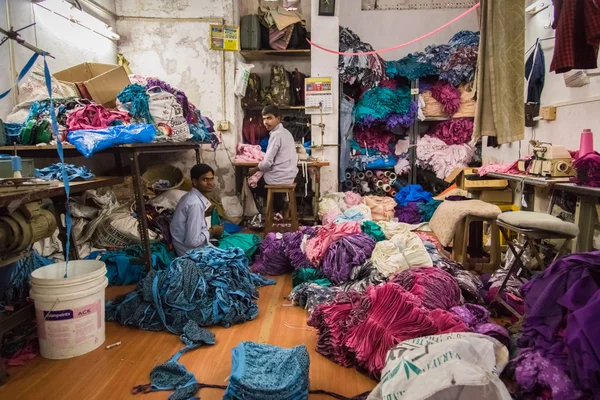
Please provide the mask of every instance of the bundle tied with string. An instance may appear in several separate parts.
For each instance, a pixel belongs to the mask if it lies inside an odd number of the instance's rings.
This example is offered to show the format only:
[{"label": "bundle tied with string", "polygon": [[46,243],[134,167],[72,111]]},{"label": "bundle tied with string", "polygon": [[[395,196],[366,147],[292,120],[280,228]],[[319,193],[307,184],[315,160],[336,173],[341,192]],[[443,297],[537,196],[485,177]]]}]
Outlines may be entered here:
[{"label": "bundle tied with string", "polygon": [[283,236],[283,249],[285,255],[289,260],[294,269],[308,268],[313,266],[302,249],[303,242],[314,235],[316,231],[314,227],[301,227],[298,231],[285,233]]},{"label": "bundle tied with string", "polygon": [[284,252],[284,246],[283,235],[271,232],[265,238],[261,244],[260,253],[256,261],[252,267],[252,271],[256,273],[273,276],[281,275],[294,270],[289,259]]},{"label": "bundle tied with string", "polygon": [[350,278],[353,267],[363,264],[366,260],[370,258],[375,246],[375,240],[363,233],[358,233],[347,236],[341,238],[331,244],[325,253],[321,267],[322,273],[334,283],[339,284],[346,282]]},{"label": "bundle tied with string", "polygon": [[458,284],[454,277],[446,272],[436,268],[430,267],[422,267],[418,268],[413,268],[403,271],[394,277],[392,281],[398,284],[421,300],[422,304],[429,309],[438,309],[448,310],[452,307],[457,306],[461,304],[461,292]]}]

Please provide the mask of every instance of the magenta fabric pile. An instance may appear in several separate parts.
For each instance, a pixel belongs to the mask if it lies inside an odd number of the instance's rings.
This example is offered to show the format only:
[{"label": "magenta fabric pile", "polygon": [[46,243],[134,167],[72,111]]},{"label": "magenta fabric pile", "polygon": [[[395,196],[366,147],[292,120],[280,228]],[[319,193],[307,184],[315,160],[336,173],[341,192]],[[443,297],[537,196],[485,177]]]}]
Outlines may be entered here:
[{"label": "magenta fabric pile", "polygon": [[461,104],[461,94],[457,87],[453,86],[448,81],[439,80],[434,83],[431,87],[431,91],[432,97],[440,103],[447,114],[451,116],[456,113],[459,109]]},{"label": "magenta fabric pile", "polygon": [[455,278],[448,273],[440,269],[431,267],[421,267],[419,268],[410,268],[398,274],[392,281],[399,284],[405,289],[419,298],[422,304],[429,309],[434,309],[439,308],[445,310],[461,304],[461,293],[458,283]]},{"label": "magenta fabric pile", "polygon": [[73,110],[69,115],[66,122],[69,131],[89,129],[100,129],[107,128],[117,121],[126,122],[130,122],[130,116],[128,112],[107,109],[101,105],[95,104],[90,104],[83,107]]},{"label": "magenta fabric pile", "polygon": [[429,133],[430,135],[439,139],[448,145],[458,145],[468,143],[471,139],[473,131],[474,125],[473,119],[469,118],[457,118],[441,122],[435,126],[434,130]]},{"label": "magenta fabric pile", "polygon": [[351,275],[353,268],[365,263],[370,258],[376,243],[374,239],[363,233],[358,233],[342,237],[331,244],[325,253],[321,267],[321,271],[325,277],[335,284],[339,284],[347,282]]},{"label": "magenta fabric pile", "polygon": [[393,150],[389,147],[396,139],[394,135],[388,132],[376,127],[361,126],[354,129],[355,139],[360,146],[369,149],[375,149],[385,154],[391,154]]},{"label": "magenta fabric pile", "polygon": [[591,152],[577,159],[573,164],[577,171],[577,177],[572,178],[572,182],[580,185],[594,187],[600,187],[600,154],[597,152]]}]

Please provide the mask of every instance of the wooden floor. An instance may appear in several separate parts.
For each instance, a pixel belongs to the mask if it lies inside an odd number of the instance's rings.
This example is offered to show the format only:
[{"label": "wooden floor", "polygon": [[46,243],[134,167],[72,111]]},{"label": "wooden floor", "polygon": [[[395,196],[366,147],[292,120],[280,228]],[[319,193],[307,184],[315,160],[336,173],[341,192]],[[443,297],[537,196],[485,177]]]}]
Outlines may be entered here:
[{"label": "wooden floor", "polygon": [[[163,363],[183,346],[178,336],[165,332],[149,332],[134,328],[122,327],[115,323],[109,322],[106,327],[106,340],[103,346],[88,354],[69,360],[52,361],[38,357],[24,366],[9,369],[10,376],[7,383],[0,388],[0,399],[55,399],[59,400],[78,399],[139,399],[143,400],[167,399],[169,392],[159,392],[134,396],[129,393],[132,387],[149,382],[149,374],[153,366]],[[310,354],[310,388],[331,391],[350,397],[372,389],[377,383],[355,370],[341,367],[315,352],[316,332],[306,325],[307,312],[301,308],[288,306],[289,302],[285,298],[291,290],[291,274],[277,278],[277,285],[260,288],[259,313],[258,319],[226,329],[220,327],[210,328],[216,334],[216,345],[199,348],[182,356],[180,360],[200,383],[226,385],[231,368],[231,349],[242,341],[252,341],[286,347],[305,344]],[[224,391],[203,388],[198,394],[203,400],[221,399]],[[130,291],[133,287],[111,287],[106,290],[108,298]],[[123,342],[121,346],[106,350],[105,346],[119,341]],[[325,396],[310,396],[311,399],[331,399]]]}]

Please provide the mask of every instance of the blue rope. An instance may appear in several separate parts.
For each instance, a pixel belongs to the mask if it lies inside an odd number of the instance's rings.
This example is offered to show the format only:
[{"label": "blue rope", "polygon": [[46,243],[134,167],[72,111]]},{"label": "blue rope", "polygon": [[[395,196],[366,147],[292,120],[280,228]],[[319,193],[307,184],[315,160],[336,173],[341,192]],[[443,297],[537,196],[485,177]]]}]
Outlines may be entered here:
[{"label": "blue rope", "polygon": [[[32,55],[32,56],[20,72],[18,76],[17,81],[14,86],[10,88],[1,94],[0,95],[0,99],[2,99],[8,95],[14,87],[16,87],[21,80],[25,77],[31,68],[35,63],[39,55],[40,54],[36,53]],[[45,60],[45,55],[44,58]]]}]

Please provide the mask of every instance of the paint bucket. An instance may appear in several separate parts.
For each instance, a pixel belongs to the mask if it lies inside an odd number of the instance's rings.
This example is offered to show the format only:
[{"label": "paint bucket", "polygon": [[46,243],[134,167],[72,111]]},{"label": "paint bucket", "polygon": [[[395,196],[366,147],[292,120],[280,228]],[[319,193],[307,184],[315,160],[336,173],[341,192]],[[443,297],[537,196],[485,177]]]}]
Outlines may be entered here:
[{"label": "paint bucket", "polygon": [[103,344],[105,339],[105,289],[108,284],[105,263],[94,260],[78,260],[68,262],[67,278],[64,278],[65,270],[65,263],[57,263],[43,267],[32,272],[30,282],[31,286],[30,297],[34,300],[38,330],[38,335],[41,355],[45,358],[52,359],[66,359],[85,354],[97,348]]}]

